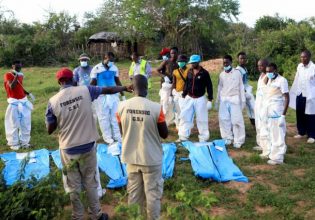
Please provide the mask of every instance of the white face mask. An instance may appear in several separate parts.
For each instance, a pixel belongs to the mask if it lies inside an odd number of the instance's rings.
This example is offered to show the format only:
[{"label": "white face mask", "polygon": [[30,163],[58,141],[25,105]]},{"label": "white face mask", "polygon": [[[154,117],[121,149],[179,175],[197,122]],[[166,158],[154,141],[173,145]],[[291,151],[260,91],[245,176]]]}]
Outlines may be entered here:
[{"label": "white face mask", "polygon": [[88,62],[86,61],[80,61],[81,68],[82,67],[87,67],[88,66]]}]

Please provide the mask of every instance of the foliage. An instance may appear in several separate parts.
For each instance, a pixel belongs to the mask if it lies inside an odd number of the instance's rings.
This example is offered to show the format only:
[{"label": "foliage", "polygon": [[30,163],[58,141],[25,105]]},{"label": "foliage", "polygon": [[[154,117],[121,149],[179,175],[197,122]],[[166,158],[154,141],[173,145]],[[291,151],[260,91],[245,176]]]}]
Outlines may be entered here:
[{"label": "foliage", "polygon": [[177,202],[179,202],[174,205],[168,205],[166,208],[167,213],[167,217],[174,219],[212,219],[209,217],[209,213],[203,210],[205,208],[210,209],[213,204],[218,202],[213,193],[205,193],[200,190],[188,190],[183,184],[182,187],[179,191],[175,193],[175,197]]},{"label": "foliage", "polygon": [[4,219],[51,219],[61,214],[64,206],[68,203],[68,198],[65,194],[63,189],[60,183],[61,177],[59,171],[52,174],[48,177],[38,182],[34,179],[27,182],[18,182],[11,186],[6,188],[3,184],[0,190],[0,216]]}]

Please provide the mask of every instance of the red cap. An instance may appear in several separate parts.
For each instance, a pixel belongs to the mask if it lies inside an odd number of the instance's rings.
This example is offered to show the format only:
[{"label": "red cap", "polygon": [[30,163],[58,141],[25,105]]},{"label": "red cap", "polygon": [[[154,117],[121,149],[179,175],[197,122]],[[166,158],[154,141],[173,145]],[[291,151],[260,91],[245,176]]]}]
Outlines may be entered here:
[{"label": "red cap", "polygon": [[58,80],[62,78],[66,78],[69,79],[73,78],[73,73],[70,69],[66,68],[61,68],[56,74],[57,81]]},{"label": "red cap", "polygon": [[160,53],[161,56],[165,55],[169,53],[170,53],[170,49],[168,48],[163,48]]}]

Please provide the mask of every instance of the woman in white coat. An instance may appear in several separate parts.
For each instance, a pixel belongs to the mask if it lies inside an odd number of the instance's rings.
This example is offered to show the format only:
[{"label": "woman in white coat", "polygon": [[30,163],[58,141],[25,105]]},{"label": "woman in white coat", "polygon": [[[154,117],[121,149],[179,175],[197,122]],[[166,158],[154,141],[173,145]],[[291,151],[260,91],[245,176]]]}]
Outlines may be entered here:
[{"label": "woman in white coat", "polygon": [[290,91],[290,107],[296,110],[296,114],[297,126],[298,134],[293,137],[295,138],[301,138],[306,135],[308,136],[307,144],[308,143],[312,144],[315,143],[315,89],[315,64],[311,60],[311,54],[309,50],[304,50],[300,56],[301,63],[298,65],[297,70],[293,84]]}]

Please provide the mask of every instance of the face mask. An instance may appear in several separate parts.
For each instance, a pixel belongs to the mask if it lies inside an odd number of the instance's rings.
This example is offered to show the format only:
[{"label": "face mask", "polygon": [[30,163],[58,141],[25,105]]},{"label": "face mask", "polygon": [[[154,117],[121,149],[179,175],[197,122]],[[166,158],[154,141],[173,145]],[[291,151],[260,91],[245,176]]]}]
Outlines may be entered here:
[{"label": "face mask", "polygon": [[82,67],[87,67],[88,65],[87,61],[80,61],[81,68]]},{"label": "face mask", "polygon": [[230,65],[229,66],[225,67],[227,66],[224,66],[224,71],[229,72],[232,68]]},{"label": "face mask", "polygon": [[164,61],[168,60],[168,56],[164,55],[165,56],[162,56],[163,61]]},{"label": "face mask", "polygon": [[271,72],[269,72],[268,71],[267,76],[269,79],[273,79],[275,77],[275,73]]},{"label": "face mask", "polygon": [[185,67],[186,66],[186,62],[178,62],[178,66],[181,68]]},{"label": "face mask", "polygon": [[113,65],[113,62],[109,61],[107,64],[110,69]]}]

